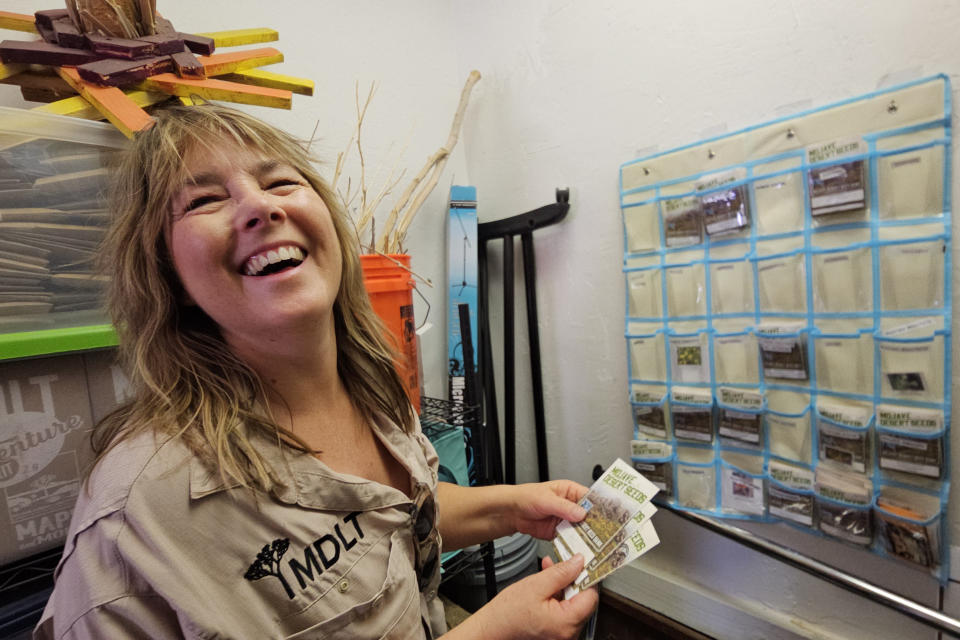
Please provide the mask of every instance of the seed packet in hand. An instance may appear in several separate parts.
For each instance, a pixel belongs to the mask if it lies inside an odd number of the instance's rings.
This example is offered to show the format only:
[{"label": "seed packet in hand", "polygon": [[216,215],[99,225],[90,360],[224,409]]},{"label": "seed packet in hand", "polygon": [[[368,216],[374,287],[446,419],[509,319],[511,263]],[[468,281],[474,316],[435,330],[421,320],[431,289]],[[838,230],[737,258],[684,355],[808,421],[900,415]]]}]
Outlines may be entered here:
[{"label": "seed packet in hand", "polygon": [[564,521],[557,526],[557,534],[554,545],[560,558],[565,559],[577,553],[583,554],[586,564],[595,558],[607,543],[616,536],[637,513],[660,489],[641,475],[623,460],[617,459],[594,484],[579,503],[587,512],[585,519],[575,524]]},{"label": "seed packet in hand", "polygon": [[617,570],[638,558],[659,544],[659,538],[653,526],[652,521],[646,520],[635,526],[632,521],[627,528],[628,534],[623,541],[616,545],[608,555],[591,569],[586,570],[579,575],[576,583],[566,588],[564,594],[567,599],[586,589],[592,587]]}]

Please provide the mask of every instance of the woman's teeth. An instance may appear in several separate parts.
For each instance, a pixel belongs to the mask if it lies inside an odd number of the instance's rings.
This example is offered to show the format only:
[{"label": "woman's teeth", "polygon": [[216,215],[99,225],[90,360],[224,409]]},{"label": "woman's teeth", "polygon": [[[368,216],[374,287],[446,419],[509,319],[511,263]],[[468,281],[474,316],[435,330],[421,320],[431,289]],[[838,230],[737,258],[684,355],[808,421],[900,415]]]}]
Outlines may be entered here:
[{"label": "woman's teeth", "polygon": [[299,264],[303,261],[305,254],[298,246],[284,246],[251,256],[247,261],[244,270],[245,274],[250,276],[267,275]]}]

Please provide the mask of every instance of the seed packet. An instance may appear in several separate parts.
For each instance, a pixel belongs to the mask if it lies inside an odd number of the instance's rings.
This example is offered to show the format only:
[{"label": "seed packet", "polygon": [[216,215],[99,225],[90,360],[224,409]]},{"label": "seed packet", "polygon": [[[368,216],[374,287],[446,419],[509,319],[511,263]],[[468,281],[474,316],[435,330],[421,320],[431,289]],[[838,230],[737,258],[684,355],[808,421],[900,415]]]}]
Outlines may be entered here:
[{"label": "seed packet", "polygon": [[860,139],[846,139],[816,145],[807,149],[808,162],[812,164],[838,160],[835,164],[812,167],[809,172],[809,191],[811,215],[817,216],[861,209],[865,208],[866,198],[866,172],[864,159],[842,160],[865,152],[865,145]]},{"label": "seed packet", "polygon": [[866,461],[869,455],[868,431],[859,431],[837,428],[822,422],[819,425],[819,460],[826,460],[864,474]]},{"label": "seed packet", "polygon": [[764,511],[764,485],[763,478],[751,475],[734,468],[723,466],[722,471],[722,504],[724,509],[752,515],[762,515]]},{"label": "seed packet", "polygon": [[708,350],[700,335],[685,337],[671,337],[670,342],[674,380],[686,383],[709,382]]},{"label": "seed packet", "polygon": [[830,535],[861,545],[869,545],[873,538],[873,530],[870,506],[872,499],[872,483],[869,478],[846,472],[836,471],[820,466],[816,473],[816,493],[828,499],[817,501],[820,530]]},{"label": "seed packet", "polygon": [[668,497],[673,496],[673,466],[671,458],[673,446],[668,443],[635,440],[631,441],[631,452],[633,468],[656,486],[660,490],[658,495]]},{"label": "seed packet", "polygon": [[802,329],[802,325],[783,325],[775,326],[768,325],[759,327],[759,332],[766,335],[758,336],[758,344],[760,349],[764,375],[773,378],[783,378],[795,380],[807,380],[809,376],[805,341],[802,335],[788,335],[780,338],[775,334],[796,334]]},{"label": "seed packet", "polygon": [[607,542],[615,536],[657,492],[658,488],[638,473],[625,461],[617,459],[592,486],[590,490],[579,503],[587,512],[585,519],[573,524],[563,520],[557,527],[554,545],[561,557],[567,552],[571,555],[582,553],[587,563],[596,556]]},{"label": "seed packet", "polygon": [[662,406],[633,406],[633,412],[634,420],[639,430],[652,435],[665,438],[667,435],[666,420],[663,408]]},{"label": "seed packet", "polygon": [[730,171],[715,175],[697,183],[696,190],[705,192],[700,199],[704,228],[708,235],[731,233],[748,227],[750,223],[750,215],[746,185],[742,184],[726,187],[722,186],[744,179],[743,171]]},{"label": "seed packet", "polygon": [[871,409],[866,406],[844,403],[819,402],[817,408],[818,413],[819,460],[827,460],[863,474],[870,457],[870,444],[868,427],[871,420]]},{"label": "seed packet", "polygon": [[[940,478],[943,473],[943,437],[913,437],[913,435],[937,434],[943,431],[943,411],[891,405],[878,405],[877,410],[879,465],[881,469],[903,472],[933,478]],[[883,429],[896,429],[895,433]]]},{"label": "seed packet", "polygon": [[931,568],[940,563],[940,547],[939,520],[930,520],[939,513],[940,507],[939,500],[935,497],[903,489],[885,487],[878,496],[876,513],[878,525],[878,536],[888,553],[924,567]]},{"label": "seed packet", "polygon": [[663,201],[663,213],[665,241],[667,247],[682,247],[700,244],[702,240],[702,219],[700,199],[695,196],[685,198],[669,199]]},{"label": "seed packet", "polygon": [[[702,442],[713,442],[712,395],[708,389],[674,387],[672,391],[671,413],[674,433],[675,437]],[[677,404],[678,402],[693,403],[700,406]]]},{"label": "seed packet", "polygon": [[[762,408],[763,400],[762,394],[752,391],[732,388],[720,387],[718,391],[719,403],[718,432],[722,439],[729,439],[731,444],[736,445],[759,446],[762,442],[762,435],[763,415],[758,411]],[[741,408],[750,410],[748,411],[737,410]]]},{"label": "seed packet", "polygon": [[635,529],[631,527],[629,534],[624,541],[620,543],[593,569],[584,571],[579,578],[580,582],[565,589],[565,598],[570,598],[578,592],[594,586],[612,573],[643,555],[659,544],[659,538],[651,521],[646,521]]},{"label": "seed packet", "polygon": [[773,481],[768,488],[768,503],[769,513],[780,518],[792,521],[809,527],[813,525],[814,505],[814,497],[812,493],[814,482],[813,472],[807,469],[775,460],[770,460],[768,467],[769,475]]}]

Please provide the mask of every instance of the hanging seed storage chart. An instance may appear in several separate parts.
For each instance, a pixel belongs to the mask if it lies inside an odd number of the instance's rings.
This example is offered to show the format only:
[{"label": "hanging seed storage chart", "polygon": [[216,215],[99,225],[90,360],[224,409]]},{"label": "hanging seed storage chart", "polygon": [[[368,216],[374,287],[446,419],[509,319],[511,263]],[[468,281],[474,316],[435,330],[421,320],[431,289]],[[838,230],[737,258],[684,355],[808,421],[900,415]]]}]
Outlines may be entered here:
[{"label": "hanging seed storage chart", "polygon": [[939,75],[623,164],[620,177],[625,246],[624,262],[629,394],[635,430],[631,453],[634,467],[661,487],[661,495],[678,507],[716,516],[784,522],[927,569],[945,582],[948,570],[945,514],[949,485],[951,293],[950,88],[947,77]]}]

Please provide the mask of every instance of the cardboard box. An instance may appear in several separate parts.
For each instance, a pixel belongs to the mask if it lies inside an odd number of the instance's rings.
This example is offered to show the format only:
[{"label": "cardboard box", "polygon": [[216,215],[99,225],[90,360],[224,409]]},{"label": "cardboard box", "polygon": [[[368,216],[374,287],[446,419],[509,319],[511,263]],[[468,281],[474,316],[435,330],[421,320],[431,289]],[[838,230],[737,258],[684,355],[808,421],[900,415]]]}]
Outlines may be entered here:
[{"label": "cardboard box", "polygon": [[86,375],[94,425],[98,424],[102,419],[120,405],[132,399],[132,391],[128,377],[116,360],[116,349],[86,352],[83,357],[86,368]]},{"label": "cardboard box", "polygon": [[92,459],[90,447],[91,409],[83,360],[79,354],[58,357],[0,363],[0,565],[57,547],[63,543],[81,484],[82,472]]}]

